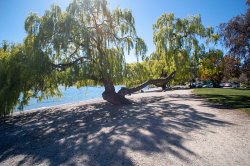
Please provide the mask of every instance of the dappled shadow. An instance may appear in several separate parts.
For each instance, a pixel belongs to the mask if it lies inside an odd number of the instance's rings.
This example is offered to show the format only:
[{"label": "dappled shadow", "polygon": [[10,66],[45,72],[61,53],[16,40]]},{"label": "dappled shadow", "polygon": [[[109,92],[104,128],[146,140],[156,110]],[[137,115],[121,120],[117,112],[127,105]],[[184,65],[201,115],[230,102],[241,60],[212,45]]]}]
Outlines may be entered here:
[{"label": "dappled shadow", "polygon": [[216,104],[210,105],[216,108],[229,109],[240,109],[244,108],[246,109],[250,109],[250,97],[245,95],[227,95],[209,94],[199,94],[199,96],[207,99]]},{"label": "dappled shadow", "polygon": [[18,161],[17,165],[29,164],[33,165],[41,163],[48,165],[56,165],[60,164],[73,165],[135,165],[135,164],[129,153],[138,152],[149,156],[153,153],[166,153],[177,157],[181,160],[187,160],[184,154],[197,155],[182,144],[186,139],[182,136],[194,130],[204,130],[208,125],[219,126],[232,125],[232,124],[214,119],[214,115],[200,112],[184,104],[177,104],[165,101],[163,97],[146,97],[138,100],[133,104],[128,106],[113,106],[107,103],[102,103],[82,106],[69,110],[45,111],[35,112],[12,118],[0,124],[0,164],[11,158],[22,155],[25,156]]},{"label": "dappled shadow", "polygon": [[249,91],[250,89],[250,88],[232,88],[235,90],[244,90]]}]

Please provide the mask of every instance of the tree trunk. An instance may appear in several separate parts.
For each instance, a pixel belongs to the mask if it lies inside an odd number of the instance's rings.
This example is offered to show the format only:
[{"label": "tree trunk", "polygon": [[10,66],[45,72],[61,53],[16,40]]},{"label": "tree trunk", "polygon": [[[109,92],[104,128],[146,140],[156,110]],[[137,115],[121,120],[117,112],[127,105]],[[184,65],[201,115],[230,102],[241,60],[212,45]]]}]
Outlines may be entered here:
[{"label": "tree trunk", "polygon": [[119,90],[118,94],[122,96],[126,96],[125,95],[134,93],[142,89],[151,84],[156,85],[162,84],[162,85],[166,84],[165,85],[173,78],[174,78],[176,71],[175,71],[173,72],[169,75],[169,76],[164,79],[152,79],[147,81],[140,85],[136,87],[130,88],[123,88],[120,90]]},{"label": "tree trunk", "polygon": [[161,87],[163,92],[164,91],[165,91],[167,87],[167,84],[163,84]]},{"label": "tree trunk", "polygon": [[130,102],[129,100],[124,97],[126,96],[122,96],[115,92],[115,88],[112,82],[108,80],[104,80],[103,82],[104,84],[105,90],[102,94],[103,99],[115,105],[120,105],[131,104],[131,100]]},{"label": "tree trunk", "polygon": [[105,90],[102,94],[103,99],[115,105],[120,105],[131,104],[131,101],[125,98],[125,95],[131,94],[136,92],[146,87],[146,86],[151,84],[156,85],[163,84],[161,85],[166,85],[174,76],[176,72],[177,71],[173,71],[169,76],[164,79],[153,79],[149,80],[138,86],[133,88],[121,88],[118,93],[115,92],[115,88],[111,80],[103,80],[103,85],[104,83]]}]

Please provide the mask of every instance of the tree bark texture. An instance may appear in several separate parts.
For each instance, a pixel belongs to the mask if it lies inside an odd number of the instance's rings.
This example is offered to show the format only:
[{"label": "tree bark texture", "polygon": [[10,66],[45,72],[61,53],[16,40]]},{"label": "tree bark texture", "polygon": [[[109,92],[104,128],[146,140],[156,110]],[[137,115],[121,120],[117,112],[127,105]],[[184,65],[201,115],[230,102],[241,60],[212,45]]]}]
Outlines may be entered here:
[{"label": "tree bark texture", "polygon": [[104,84],[105,90],[102,94],[103,99],[115,105],[120,105],[131,104],[131,100],[130,102],[129,100],[124,97],[126,96],[122,96],[115,92],[115,88],[112,82],[108,80],[104,80],[103,82]]},{"label": "tree bark texture", "polygon": [[173,78],[174,78],[176,71],[173,72],[167,77],[163,79],[151,79],[136,87],[130,88],[123,88],[120,90],[119,90],[118,94],[122,96],[126,96],[125,95],[134,93],[142,89],[151,84],[155,85],[159,85],[160,84],[165,85]]},{"label": "tree bark texture", "polygon": [[115,105],[120,105],[131,104],[131,101],[125,98],[125,95],[131,94],[136,92],[142,89],[151,84],[156,85],[163,84],[161,85],[166,85],[174,76],[176,72],[177,71],[174,71],[167,77],[163,79],[152,79],[147,81],[140,85],[136,87],[130,88],[123,88],[118,91],[118,93],[115,92],[115,88],[113,84],[110,80],[103,80],[103,85],[104,83],[105,90],[102,94],[103,99]]}]

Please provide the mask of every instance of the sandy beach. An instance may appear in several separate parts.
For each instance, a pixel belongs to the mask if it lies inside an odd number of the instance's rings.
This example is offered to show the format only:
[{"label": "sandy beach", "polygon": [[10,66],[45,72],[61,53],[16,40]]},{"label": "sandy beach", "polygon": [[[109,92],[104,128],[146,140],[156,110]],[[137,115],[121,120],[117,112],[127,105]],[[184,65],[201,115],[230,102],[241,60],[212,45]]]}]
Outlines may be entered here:
[{"label": "sandy beach", "polygon": [[81,102],[72,104],[64,105],[17,114],[5,122],[0,122],[0,166],[27,165],[58,165],[117,166],[121,165],[132,166],[136,165],[151,166],[181,165],[226,166],[230,165],[245,166],[250,164],[250,117],[243,112],[236,110],[225,109],[219,105],[211,104],[193,95],[191,90],[174,90],[176,91],[158,92],[149,92],[134,94],[128,97],[133,101],[133,105],[119,106],[115,106],[108,103],[101,99],[97,99],[86,102]]}]

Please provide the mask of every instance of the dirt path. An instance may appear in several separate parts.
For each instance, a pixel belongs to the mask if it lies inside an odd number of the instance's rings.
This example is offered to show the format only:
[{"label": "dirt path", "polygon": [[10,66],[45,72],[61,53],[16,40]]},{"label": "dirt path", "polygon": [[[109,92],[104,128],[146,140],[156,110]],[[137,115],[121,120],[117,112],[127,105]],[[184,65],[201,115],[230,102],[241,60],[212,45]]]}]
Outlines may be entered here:
[{"label": "dirt path", "polygon": [[244,113],[239,111],[220,109],[216,108],[212,105],[192,95],[191,90],[176,90],[178,91],[160,92],[154,92],[132,95],[131,97],[135,102],[133,105],[120,107],[116,106],[112,106],[100,100],[96,103],[74,106],[66,106],[48,111],[33,112],[16,117],[4,123],[0,122],[0,165],[93,165],[97,166],[106,165],[132,165],[164,166],[169,165],[201,165],[205,166],[218,165],[224,165],[241,166],[250,165],[250,117]]}]

